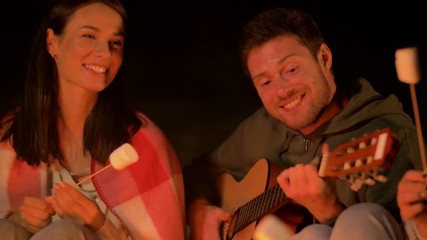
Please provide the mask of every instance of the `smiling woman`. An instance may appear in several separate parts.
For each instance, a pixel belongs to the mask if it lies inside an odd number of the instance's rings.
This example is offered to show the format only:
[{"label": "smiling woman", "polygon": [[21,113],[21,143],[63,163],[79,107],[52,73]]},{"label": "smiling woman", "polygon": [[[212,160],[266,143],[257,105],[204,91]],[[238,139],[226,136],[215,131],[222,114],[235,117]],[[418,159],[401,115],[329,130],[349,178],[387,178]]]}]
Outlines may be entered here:
[{"label": "smiling woman", "polygon": [[[82,94],[96,94],[100,91],[104,90],[114,79],[118,71],[123,59],[124,29],[122,17],[113,9],[102,3],[94,3],[81,8],[79,11],[74,13],[64,31],[59,33],[58,29],[47,28],[47,41],[49,53],[57,63],[60,89],[75,89],[76,92],[66,91],[71,93],[70,97]],[[106,19],[101,21],[98,19]]]},{"label": "smiling woman", "polygon": [[[125,34],[126,12],[119,0],[58,0],[40,26],[31,53],[22,101],[20,105],[0,118],[0,182],[6,183],[0,186],[0,239],[77,239],[127,239],[185,239],[185,220],[183,186],[180,162],[172,146],[159,127],[144,114],[131,108],[121,97],[119,85],[122,80],[118,73],[123,61]],[[123,169],[108,168],[99,172],[111,163],[110,154],[124,144],[130,144],[135,150],[139,160]]]}]

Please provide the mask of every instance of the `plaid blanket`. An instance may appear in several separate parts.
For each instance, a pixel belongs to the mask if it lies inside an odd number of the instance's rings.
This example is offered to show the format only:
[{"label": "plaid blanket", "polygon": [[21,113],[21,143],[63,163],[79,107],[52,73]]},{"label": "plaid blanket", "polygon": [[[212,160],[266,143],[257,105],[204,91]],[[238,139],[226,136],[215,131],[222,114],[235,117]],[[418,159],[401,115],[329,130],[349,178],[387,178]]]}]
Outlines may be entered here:
[{"label": "plaid blanket", "polygon": [[[148,239],[177,240],[185,238],[185,224],[184,191],[180,163],[174,150],[159,128],[146,118],[146,123],[132,138],[130,142],[140,156],[137,162],[120,171],[111,167],[91,179],[99,195],[109,209],[121,222],[133,239]],[[38,167],[30,167],[23,161],[16,160],[15,153],[8,143],[0,143],[0,218],[4,218],[19,207],[24,197],[30,195],[42,197],[46,197],[51,186],[48,186],[48,171],[46,166],[42,164]],[[95,172],[103,167],[92,160],[91,167],[91,173]]]}]

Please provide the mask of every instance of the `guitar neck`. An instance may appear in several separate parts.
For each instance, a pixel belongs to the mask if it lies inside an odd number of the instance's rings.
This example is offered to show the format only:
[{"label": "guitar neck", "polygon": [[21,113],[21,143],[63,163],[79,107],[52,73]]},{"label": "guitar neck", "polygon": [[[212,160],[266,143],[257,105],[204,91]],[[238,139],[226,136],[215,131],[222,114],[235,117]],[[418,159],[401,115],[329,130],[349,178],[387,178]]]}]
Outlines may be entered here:
[{"label": "guitar neck", "polygon": [[278,184],[276,184],[264,192],[237,209],[235,213],[237,219],[235,228],[235,232],[238,232],[246,227],[261,217],[266,214],[274,211],[282,206],[286,203],[288,199]]}]

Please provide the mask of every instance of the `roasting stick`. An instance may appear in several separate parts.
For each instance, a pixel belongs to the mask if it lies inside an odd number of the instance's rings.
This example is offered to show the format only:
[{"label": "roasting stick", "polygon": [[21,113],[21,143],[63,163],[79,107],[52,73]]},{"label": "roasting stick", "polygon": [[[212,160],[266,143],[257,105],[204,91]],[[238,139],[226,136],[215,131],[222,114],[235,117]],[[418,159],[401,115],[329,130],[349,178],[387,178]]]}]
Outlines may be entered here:
[{"label": "roasting stick", "polygon": [[423,137],[418,107],[417,100],[415,85],[419,82],[420,78],[420,74],[418,62],[418,51],[417,47],[409,47],[405,48],[399,49],[395,51],[395,63],[398,79],[402,82],[406,83],[410,85],[410,89],[413,108],[414,113],[420,151],[424,172],[424,174],[427,174],[427,167]]},{"label": "roasting stick", "polygon": [[138,160],[138,155],[135,149],[129,143],[125,143],[116,149],[109,155],[110,163],[104,167],[78,182],[77,185],[81,185],[84,182],[96,175],[102,172],[112,166],[113,168],[117,170],[121,170],[134,163]]}]

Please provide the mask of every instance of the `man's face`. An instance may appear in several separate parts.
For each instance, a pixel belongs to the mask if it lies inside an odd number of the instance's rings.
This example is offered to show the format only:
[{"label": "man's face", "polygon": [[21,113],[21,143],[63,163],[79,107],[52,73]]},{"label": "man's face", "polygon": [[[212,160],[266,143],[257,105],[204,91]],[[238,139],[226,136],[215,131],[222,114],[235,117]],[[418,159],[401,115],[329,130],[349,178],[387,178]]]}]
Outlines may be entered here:
[{"label": "man's face", "polygon": [[289,127],[295,129],[299,129],[307,127],[316,119],[320,112],[331,100],[336,90],[336,87],[330,69],[332,58],[330,50],[326,45],[322,45],[318,53],[317,58],[314,58],[310,51],[298,41],[295,37],[287,36],[280,36],[270,40],[264,44],[250,51],[247,62],[248,69],[255,87],[268,113]]}]

